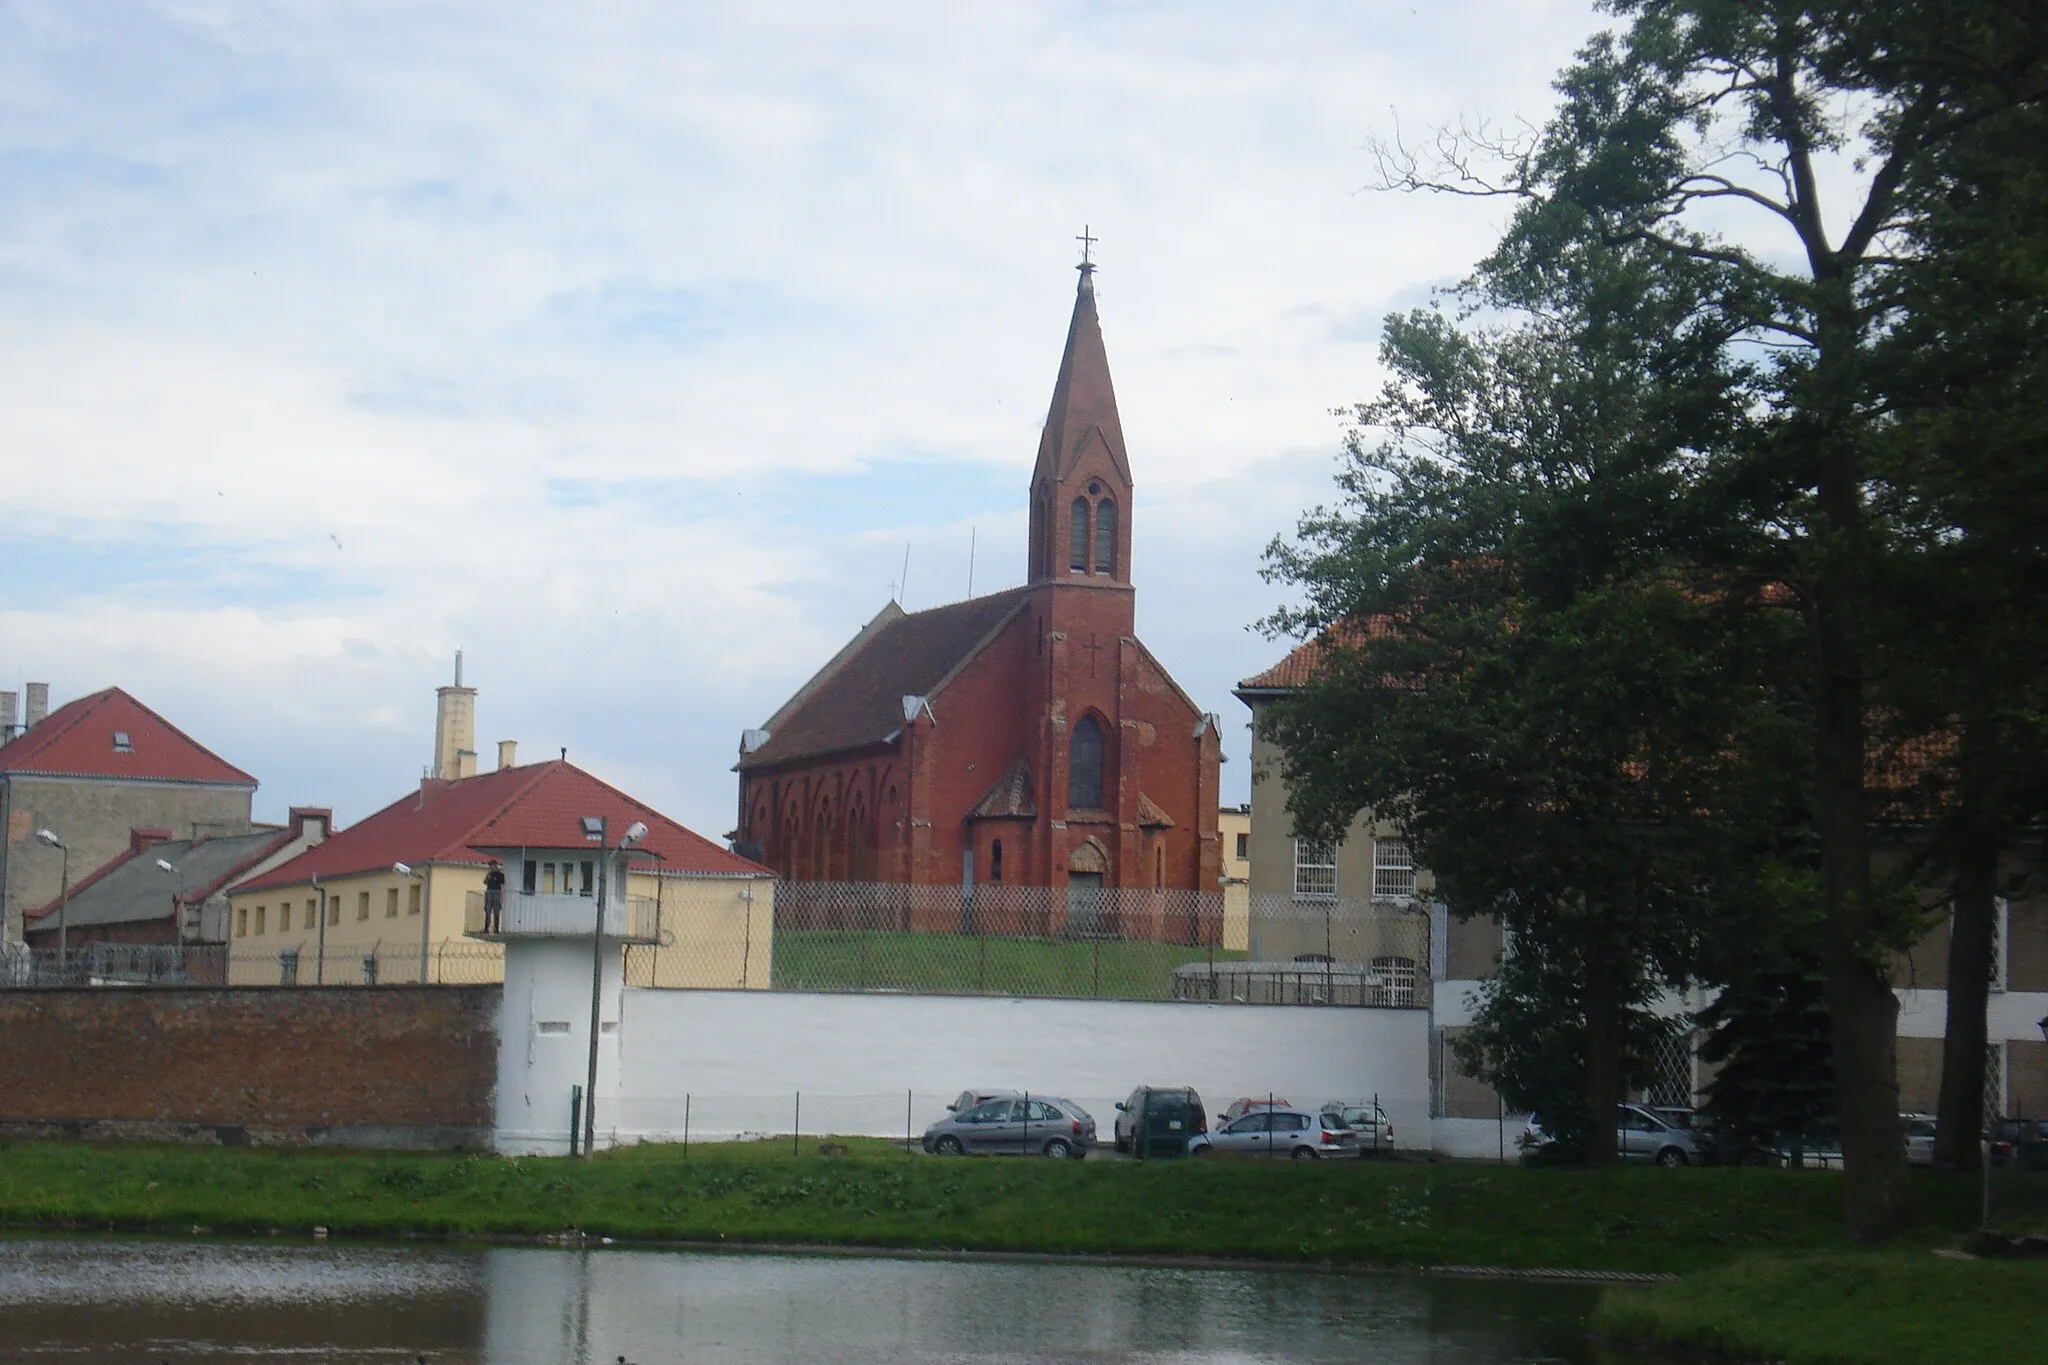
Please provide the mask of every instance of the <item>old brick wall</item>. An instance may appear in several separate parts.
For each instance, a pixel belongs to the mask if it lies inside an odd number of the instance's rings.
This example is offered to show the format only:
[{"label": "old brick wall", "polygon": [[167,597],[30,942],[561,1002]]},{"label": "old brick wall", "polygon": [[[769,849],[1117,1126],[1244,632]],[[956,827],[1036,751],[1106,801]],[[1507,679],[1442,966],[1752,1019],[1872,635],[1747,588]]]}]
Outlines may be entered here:
[{"label": "old brick wall", "polygon": [[492,1130],[501,986],[490,986],[28,990],[0,991],[0,1134],[236,1142],[325,1142],[377,1146],[485,1146]]}]

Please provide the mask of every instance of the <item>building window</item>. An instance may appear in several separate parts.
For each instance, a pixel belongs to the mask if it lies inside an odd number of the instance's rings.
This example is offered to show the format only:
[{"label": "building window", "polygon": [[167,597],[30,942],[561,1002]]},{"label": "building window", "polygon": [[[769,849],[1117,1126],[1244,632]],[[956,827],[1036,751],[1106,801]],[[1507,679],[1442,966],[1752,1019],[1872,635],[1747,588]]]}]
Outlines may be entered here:
[{"label": "building window", "polygon": [[1397,956],[1377,956],[1371,959],[1366,977],[1365,1005],[1399,1008],[1411,1007],[1415,1004],[1417,965],[1414,959]]},{"label": "building window", "polygon": [[305,907],[302,924],[306,928],[311,929],[317,927],[318,922],[319,908],[317,899],[310,899],[305,903]]},{"label": "building window", "polygon": [[1094,810],[1103,808],[1104,767],[1103,758],[1103,737],[1100,725],[1092,715],[1085,715],[1075,724],[1070,745],[1068,807]]},{"label": "building window", "polygon": [[1235,837],[1235,856],[1237,860],[1244,861],[1249,859],[1249,833],[1237,833]]},{"label": "building window", "polygon": [[1294,894],[1298,896],[1333,897],[1337,892],[1336,844],[1296,839],[1294,843]]},{"label": "building window", "polygon": [[357,914],[358,921],[368,921],[370,916],[371,893],[366,890],[358,893]]},{"label": "building window", "polygon": [[523,862],[522,875],[522,893],[529,895],[536,894],[539,864],[534,860],[525,858]]},{"label": "building window", "polygon": [[579,863],[580,877],[580,889],[579,894],[584,897],[592,897],[595,891],[594,862],[586,860]]},{"label": "building window", "polygon": [[1089,529],[1089,505],[1086,498],[1075,498],[1071,508],[1070,547],[1069,567],[1072,572],[1086,573],[1088,569]]},{"label": "building window", "polygon": [[249,908],[245,906],[237,909],[236,937],[247,936],[249,927]]},{"label": "building window", "polygon": [[1163,847],[1155,848],[1155,889],[1163,888]]},{"label": "building window", "polygon": [[254,929],[254,934],[261,937],[266,931],[267,906],[258,905],[255,912]]},{"label": "building window", "polygon": [[1115,504],[1107,499],[1103,499],[1095,507],[1094,574],[1115,576],[1115,562],[1117,514]]},{"label": "building window", "polygon": [[291,917],[291,902],[282,902],[280,906],[280,913],[277,928],[279,933],[284,933],[290,931]]},{"label": "building window", "polygon": [[399,892],[397,887],[386,888],[386,918],[397,918],[399,911]]},{"label": "building window", "polygon": [[340,924],[341,906],[340,898],[336,895],[329,894],[327,906],[327,924],[336,925]]},{"label": "building window", "polygon": [[1375,899],[1410,900],[1416,895],[1416,877],[1412,851],[1403,840],[1375,839],[1373,846],[1373,895]]},{"label": "building window", "polygon": [[422,884],[418,882],[412,882],[408,889],[408,896],[407,911],[408,915],[417,915],[421,912],[422,898]]},{"label": "building window", "polygon": [[992,840],[991,849],[991,881],[1000,883],[1003,879],[1003,845],[1000,839]]},{"label": "building window", "polygon": [[1993,914],[1989,989],[1994,992],[2002,992],[2008,989],[2007,950],[2010,913],[2009,901],[2001,896],[1995,900]]},{"label": "building window", "polygon": [[134,752],[129,731],[113,731],[113,747],[116,752],[125,753]]}]

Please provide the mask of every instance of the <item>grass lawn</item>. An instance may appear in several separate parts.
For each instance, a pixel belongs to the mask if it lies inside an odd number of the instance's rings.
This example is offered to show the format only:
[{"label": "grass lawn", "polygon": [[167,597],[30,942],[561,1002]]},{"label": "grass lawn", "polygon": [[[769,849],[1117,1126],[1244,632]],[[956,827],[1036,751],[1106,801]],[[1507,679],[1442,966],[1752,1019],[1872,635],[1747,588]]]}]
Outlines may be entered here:
[{"label": "grass lawn", "polygon": [[1606,1340],[1667,1350],[1802,1365],[2012,1365],[2048,1360],[2048,1262],[1941,1260],[1924,1251],[1752,1256],[1655,1288],[1607,1291],[1595,1314],[1595,1330]]},{"label": "grass lawn", "polygon": [[[774,944],[774,979],[777,990],[869,990],[878,988],[923,991],[1133,999],[1169,999],[1171,971],[1186,962],[1210,960],[1211,949],[1144,941],[973,937],[927,932],[779,930]],[[1216,961],[1243,960],[1245,953],[1215,949]]]},{"label": "grass lawn", "polygon": [[[570,1228],[617,1237],[1124,1254],[1173,1254],[1394,1266],[1452,1264],[1689,1272],[1725,1265],[1745,1254],[1845,1251],[1838,1176],[1814,1171],[1625,1168],[1599,1172],[1400,1162],[1251,1163],[1222,1160],[1169,1163],[928,1158],[876,1140],[851,1139],[849,1155],[822,1156],[811,1138],[794,1154],[786,1141],[624,1149],[584,1162],[555,1158],[27,1143],[0,1145],[0,1226],[301,1232],[321,1224],[340,1234],[540,1235]],[[1918,1182],[1930,1216],[1921,1243],[1951,1241],[1974,1224],[1975,1182],[1931,1177]],[[2048,1178],[2029,1177],[2001,1197],[2016,1227],[2048,1222]]]}]

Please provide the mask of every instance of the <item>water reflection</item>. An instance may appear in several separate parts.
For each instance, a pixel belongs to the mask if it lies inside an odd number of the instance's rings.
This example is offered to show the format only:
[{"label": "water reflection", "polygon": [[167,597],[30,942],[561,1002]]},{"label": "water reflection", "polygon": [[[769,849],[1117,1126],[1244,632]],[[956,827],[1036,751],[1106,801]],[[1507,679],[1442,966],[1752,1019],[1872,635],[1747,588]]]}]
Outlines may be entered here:
[{"label": "water reflection", "polygon": [[1525,1365],[1592,1361],[1580,1338],[1591,1289],[1309,1273],[682,1253],[28,1240],[0,1243],[0,1351],[9,1360],[71,1365],[172,1361],[410,1362],[419,1354],[438,1365],[608,1365],[622,1355],[636,1365],[815,1362],[1169,1362],[1180,1365],[1286,1361],[1298,1365],[1369,1360],[1385,1365]]}]

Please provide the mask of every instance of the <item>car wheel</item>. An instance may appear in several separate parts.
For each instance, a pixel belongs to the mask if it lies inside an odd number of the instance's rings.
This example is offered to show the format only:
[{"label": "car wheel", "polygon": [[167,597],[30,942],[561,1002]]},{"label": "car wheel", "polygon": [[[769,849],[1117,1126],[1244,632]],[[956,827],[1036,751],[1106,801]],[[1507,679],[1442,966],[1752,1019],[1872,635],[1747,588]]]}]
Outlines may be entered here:
[{"label": "car wheel", "polygon": [[1127,1154],[1130,1150],[1130,1143],[1125,1137],[1118,1135],[1114,1140],[1113,1145],[1116,1152],[1122,1154]]},{"label": "car wheel", "polygon": [[1304,1160],[1314,1160],[1319,1159],[1319,1154],[1315,1149],[1303,1146],[1295,1148],[1292,1153],[1292,1158],[1297,1161]]},{"label": "car wheel", "polygon": [[1656,1164],[1661,1167],[1672,1168],[1683,1167],[1688,1164],[1688,1156],[1682,1149],[1675,1147],[1667,1147],[1658,1152],[1656,1159]]},{"label": "car wheel", "polygon": [[949,1134],[940,1136],[934,1143],[933,1149],[936,1155],[943,1156],[958,1156],[964,1154],[964,1148],[958,1137]]},{"label": "car wheel", "polygon": [[1063,1139],[1057,1138],[1047,1141],[1043,1148],[1043,1153],[1046,1157],[1056,1159],[1070,1159],[1073,1155],[1073,1149],[1070,1143]]}]

